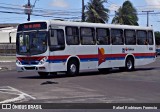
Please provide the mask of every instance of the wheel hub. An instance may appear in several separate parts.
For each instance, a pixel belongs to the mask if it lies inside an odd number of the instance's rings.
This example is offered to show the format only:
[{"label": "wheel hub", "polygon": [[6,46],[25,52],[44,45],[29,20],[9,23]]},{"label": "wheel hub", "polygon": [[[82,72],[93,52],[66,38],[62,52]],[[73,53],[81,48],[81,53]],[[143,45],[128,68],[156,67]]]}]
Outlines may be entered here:
[{"label": "wheel hub", "polygon": [[132,63],[130,59],[127,63],[127,67],[128,69],[132,69]]},{"label": "wheel hub", "polygon": [[70,67],[71,72],[74,73],[76,72],[76,67],[73,63]]}]

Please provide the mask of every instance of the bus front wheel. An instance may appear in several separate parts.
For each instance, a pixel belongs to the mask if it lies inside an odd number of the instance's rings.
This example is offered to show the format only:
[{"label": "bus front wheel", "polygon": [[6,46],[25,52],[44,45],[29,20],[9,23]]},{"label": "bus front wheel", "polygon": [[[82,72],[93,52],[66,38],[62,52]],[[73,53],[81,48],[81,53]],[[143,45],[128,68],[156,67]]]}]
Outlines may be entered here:
[{"label": "bus front wheel", "polygon": [[48,77],[49,73],[47,72],[38,72],[39,76],[43,78],[44,78]]},{"label": "bus front wheel", "polygon": [[134,69],[134,59],[132,57],[128,57],[126,61],[125,67],[127,71],[133,71]]},{"label": "bus front wheel", "polygon": [[79,74],[79,65],[77,61],[73,60],[72,60],[68,62],[67,69],[67,75],[71,76],[75,76]]}]

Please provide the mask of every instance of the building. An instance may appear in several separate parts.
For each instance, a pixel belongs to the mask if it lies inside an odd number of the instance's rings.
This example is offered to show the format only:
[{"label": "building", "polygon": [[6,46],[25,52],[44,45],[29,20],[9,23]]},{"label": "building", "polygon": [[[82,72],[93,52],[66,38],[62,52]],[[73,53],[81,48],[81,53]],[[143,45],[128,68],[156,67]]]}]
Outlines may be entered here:
[{"label": "building", "polygon": [[5,28],[0,28],[0,44],[4,44],[5,42],[5,44],[10,43],[16,43],[16,35],[17,29],[14,27],[7,27]]},{"label": "building", "polygon": [[15,54],[16,48],[16,38],[17,28],[18,24],[0,24],[0,55],[8,55]]}]

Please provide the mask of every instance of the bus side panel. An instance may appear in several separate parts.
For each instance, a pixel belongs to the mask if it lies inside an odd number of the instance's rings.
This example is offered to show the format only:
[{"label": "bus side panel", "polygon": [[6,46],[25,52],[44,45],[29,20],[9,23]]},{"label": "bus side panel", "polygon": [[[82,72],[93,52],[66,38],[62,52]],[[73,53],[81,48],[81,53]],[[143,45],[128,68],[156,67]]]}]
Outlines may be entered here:
[{"label": "bus side panel", "polygon": [[58,71],[67,71],[67,66],[69,60],[70,62],[70,57],[78,57],[80,61],[80,70],[95,69],[97,68],[98,64],[98,60],[97,56],[98,50],[96,45],[88,45],[90,46],[84,45],[67,45],[64,50],[60,51],[56,51],[50,52],[50,56],[49,56],[50,58],[49,59],[51,72]]},{"label": "bus side panel", "polygon": [[124,67],[125,65],[125,55],[126,57],[125,46],[123,45],[111,45],[112,49],[112,53],[110,57],[111,62],[111,66],[114,67]]},{"label": "bus side panel", "polygon": [[63,50],[61,51],[56,51],[50,52],[49,58],[48,62],[49,60],[50,68],[50,72],[53,72],[66,71],[66,67],[65,62],[66,64],[67,57],[69,57],[69,56],[65,54],[67,53]]},{"label": "bus side panel", "polygon": [[79,57],[80,61],[80,70],[95,69],[98,67],[98,56],[97,58],[98,50],[97,45],[80,45],[75,47],[76,51],[76,55]]},{"label": "bus side panel", "polygon": [[135,56],[135,64],[136,66],[149,64],[155,61],[156,60],[155,53],[155,46],[153,45],[137,45],[137,47],[136,54],[134,54]]},{"label": "bus side panel", "polygon": [[111,58],[108,56],[112,53],[111,50],[111,45],[98,45],[98,68],[108,68],[112,67],[111,62]]}]

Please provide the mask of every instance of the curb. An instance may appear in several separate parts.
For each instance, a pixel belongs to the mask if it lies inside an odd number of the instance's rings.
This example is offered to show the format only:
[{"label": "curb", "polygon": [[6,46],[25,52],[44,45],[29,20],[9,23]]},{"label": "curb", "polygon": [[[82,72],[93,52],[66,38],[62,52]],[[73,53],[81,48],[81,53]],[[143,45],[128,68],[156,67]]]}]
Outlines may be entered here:
[{"label": "curb", "polygon": [[0,61],[2,63],[12,62],[16,62],[14,61]]}]

